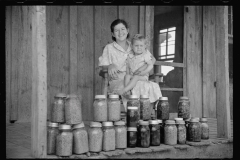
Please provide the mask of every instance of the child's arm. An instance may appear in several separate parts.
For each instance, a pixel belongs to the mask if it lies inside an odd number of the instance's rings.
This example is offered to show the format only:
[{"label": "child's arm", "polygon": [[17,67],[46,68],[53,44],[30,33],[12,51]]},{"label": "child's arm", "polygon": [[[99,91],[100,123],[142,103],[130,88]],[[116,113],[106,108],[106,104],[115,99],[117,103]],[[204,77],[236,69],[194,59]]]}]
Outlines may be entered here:
[{"label": "child's arm", "polygon": [[[146,62],[147,67],[144,69],[138,72],[141,72],[137,75],[143,76],[150,72],[153,68],[153,65],[152,60],[150,60]],[[142,68],[142,67],[141,66],[141,68]]]}]

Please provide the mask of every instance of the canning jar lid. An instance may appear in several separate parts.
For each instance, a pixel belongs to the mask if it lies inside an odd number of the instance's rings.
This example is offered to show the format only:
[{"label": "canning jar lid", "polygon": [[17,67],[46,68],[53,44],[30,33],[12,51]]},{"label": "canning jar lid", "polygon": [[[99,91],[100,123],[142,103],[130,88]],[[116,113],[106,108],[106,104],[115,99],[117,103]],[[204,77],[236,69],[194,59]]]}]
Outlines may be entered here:
[{"label": "canning jar lid", "polygon": [[99,122],[90,122],[90,127],[102,127],[102,124]]},{"label": "canning jar lid", "polygon": [[95,99],[106,99],[106,96],[104,95],[95,95]]},{"label": "canning jar lid", "polygon": [[47,126],[52,127],[58,127],[59,126],[58,123],[50,122],[49,123],[48,121]]},{"label": "canning jar lid", "polygon": [[159,97],[159,100],[168,100],[168,97]]},{"label": "canning jar lid", "polygon": [[137,131],[137,128],[135,127],[129,127],[128,126],[127,131]]},{"label": "canning jar lid", "polygon": [[85,127],[84,123],[82,122],[83,123],[73,125],[73,129],[81,128]]},{"label": "canning jar lid", "polygon": [[162,123],[162,120],[160,119],[158,119],[158,123]]},{"label": "canning jar lid", "polygon": [[149,125],[149,122],[147,121],[139,121],[139,124],[142,125]]},{"label": "canning jar lid", "polygon": [[176,124],[185,124],[185,121],[183,120],[178,120],[177,119]]},{"label": "canning jar lid", "polygon": [[159,124],[158,120],[149,120],[149,124]]},{"label": "canning jar lid", "polygon": [[192,118],[192,120],[191,118],[189,122],[199,122],[199,120],[195,118]]},{"label": "canning jar lid", "polygon": [[126,108],[129,109],[138,110],[138,107],[136,106],[130,106]]},{"label": "canning jar lid", "polygon": [[207,118],[201,118],[200,121],[203,122],[207,122],[208,121]]},{"label": "canning jar lid", "polygon": [[107,121],[106,122],[102,122],[102,126],[113,126],[113,122]]},{"label": "canning jar lid", "polygon": [[59,93],[54,96],[57,98],[66,98],[68,96],[64,93]]},{"label": "canning jar lid", "polygon": [[64,124],[60,124],[62,125],[59,125],[59,130],[67,130],[71,129],[71,125]]},{"label": "canning jar lid", "polygon": [[185,96],[181,96],[179,99],[189,100],[189,98]]},{"label": "canning jar lid", "polygon": [[148,95],[140,95],[140,98],[149,98]]},{"label": "canning jar lid", "polygon": [[183,120],[183,118],[174,118],[175,121]]},{"label": "canning jar lid", "polygon": [[167,120],[166,119],[165,124],[175,124],[175,121],[173,120]]},{"label": "canning jar lid", "polygon": [[129,95],[129,97],[128,95],[129,99],[138,99],[140,97],[137,95]]},{"label": "canning jar lid", "polygon": [[119,98],[119,95],[116,95],[113,94],[109,95],[109,98]]},{"label": "canning jar lid", "polygon": [[194,119],[198,121],[199,123],[199,118],[197,117],[193,117],[189,120],[191,121],[191,119]]},{"label": "canning jar lid", "polygon": [[118,121],[114,122],[114,125],[125,125],[125,122],[123,121]]}]

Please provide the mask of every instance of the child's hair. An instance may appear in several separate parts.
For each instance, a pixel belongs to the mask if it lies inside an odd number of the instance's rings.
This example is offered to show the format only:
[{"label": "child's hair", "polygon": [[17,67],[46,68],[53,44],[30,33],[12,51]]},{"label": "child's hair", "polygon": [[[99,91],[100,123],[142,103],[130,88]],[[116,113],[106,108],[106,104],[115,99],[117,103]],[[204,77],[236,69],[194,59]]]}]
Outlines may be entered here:
[{"label": "child's hair", "polygon": [[133,45],[134,41],[139,40],[140,41],[144,41],[145,44],[147,48],[148,44],[148,42],[147,38],[146,38],[141,34],[135,34],[133,37],[131,42],[132,42]]},{"label": "child's hair", "polygon": [[[111,27],[111,32],[113,33],[114,31],[114,27],[119,24],[122,23],[126,28],[127,30],[129,27],[126,21],[122,19],[117,19],[115,20],[111,23],[110,29]],[[112,36],[112,40],[115,41],[116,41],[116,38]],[[127,38],[129,38],[130,34],[128,32]]]}]

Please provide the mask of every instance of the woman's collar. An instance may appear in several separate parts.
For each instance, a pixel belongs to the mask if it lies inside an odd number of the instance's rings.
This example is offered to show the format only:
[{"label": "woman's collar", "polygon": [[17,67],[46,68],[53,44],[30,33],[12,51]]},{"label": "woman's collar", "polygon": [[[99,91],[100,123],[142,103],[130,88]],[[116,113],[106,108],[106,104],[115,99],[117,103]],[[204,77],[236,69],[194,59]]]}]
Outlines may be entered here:
[{"label": "woman's collar", "polygon": [[128,43],[128,47],[126,51],[115,41],[113,43],[114,47],[121,51],[125,53],[126,52],[130,52],[132,49],[131,42],[127,40],[126,42]]}]

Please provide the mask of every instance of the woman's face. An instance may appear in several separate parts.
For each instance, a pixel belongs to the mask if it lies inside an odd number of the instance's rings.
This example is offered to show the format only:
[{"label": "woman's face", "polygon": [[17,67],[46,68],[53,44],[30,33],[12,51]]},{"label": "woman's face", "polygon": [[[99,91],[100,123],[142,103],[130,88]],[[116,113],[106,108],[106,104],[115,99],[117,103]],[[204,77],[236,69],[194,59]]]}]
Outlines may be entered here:
[{"label": "woman's face", "polygon": [[116,38],[116,41],[123,41],[127,39],[127,36],[129,32],[129,29],[126,28],[125,25],[124,25],[121,23],[120,23],[114,27],[114,32],[113,30],[112,36]]},{"label": "woman's face", "polygon": [[132,49],[133,49],[135,55],[138,55],[142,54],[145,50],[146,46],[144,40],[134,40],[132,45]]}]

